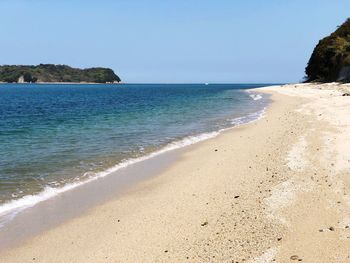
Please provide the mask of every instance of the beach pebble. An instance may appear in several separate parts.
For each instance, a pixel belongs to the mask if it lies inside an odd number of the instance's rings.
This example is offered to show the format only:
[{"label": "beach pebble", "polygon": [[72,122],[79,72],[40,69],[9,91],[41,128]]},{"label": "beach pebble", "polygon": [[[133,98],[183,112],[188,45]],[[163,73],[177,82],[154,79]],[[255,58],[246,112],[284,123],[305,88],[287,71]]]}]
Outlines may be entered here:
[{"label": "beach pebble", "polygon": [[335,231],[334,227],[329,227],[330,232],[331,231]]},{"label": "beach pebble", "polygon": [[240,197],[241,196],[237,195],[233,197],[236,199]]},{"label": "beach pebble", "polygon": [[203,223],[202,222],[201,226],[205,226],[209,224],[208,223],[207,221]]},{"label": "beach pebble", "polygon": [[298,258],[298,255],[293,255],[289,258],[292,260],[298,260],[299,256]]}]

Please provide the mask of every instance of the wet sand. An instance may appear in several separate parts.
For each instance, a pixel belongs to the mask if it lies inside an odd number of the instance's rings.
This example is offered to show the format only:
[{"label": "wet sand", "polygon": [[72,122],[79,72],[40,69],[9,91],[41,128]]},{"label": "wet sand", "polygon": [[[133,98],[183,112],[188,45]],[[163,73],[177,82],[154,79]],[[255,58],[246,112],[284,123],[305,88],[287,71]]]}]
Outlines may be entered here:
[{"label": "wet sand", "polygon": [[263,119],[225,132],[217,137],[186,148],[174,162],[156,176],[135,185],[126,193],[117,198],[113,198],[87,211],[83,214],[33,237],[15,247],[0,252],[0,262],[299,262],[350,262],[350,117],[350,97],[340,95],[349,90],[349,86],[308,84],[258,89],[272,94],[274,100]]}]

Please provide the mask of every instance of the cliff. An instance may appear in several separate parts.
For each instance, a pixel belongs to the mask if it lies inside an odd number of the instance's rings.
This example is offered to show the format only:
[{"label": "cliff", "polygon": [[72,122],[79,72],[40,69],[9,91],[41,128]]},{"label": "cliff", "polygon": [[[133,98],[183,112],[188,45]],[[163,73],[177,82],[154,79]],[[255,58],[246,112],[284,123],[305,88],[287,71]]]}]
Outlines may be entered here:
[{"label": "cliff", "polygon": [[335,32],[319,41],[312,54],[305,71],[307,77],[307,81],[332,82],[336,81],[343,82],[350,82],[350,18],[339,27]]},{"label": "cliff", "polygon": [[83,69],[73,68],[69,66],[65,65],[41,64],[37,66],[28,65],[30,66],[18,65],[8,65],[0,66],[0,82],[16,83],[31,82],[78,82],[99,83],[103,83],[120,82],[121,80],[114,72],[112,69],[99,67]]}]

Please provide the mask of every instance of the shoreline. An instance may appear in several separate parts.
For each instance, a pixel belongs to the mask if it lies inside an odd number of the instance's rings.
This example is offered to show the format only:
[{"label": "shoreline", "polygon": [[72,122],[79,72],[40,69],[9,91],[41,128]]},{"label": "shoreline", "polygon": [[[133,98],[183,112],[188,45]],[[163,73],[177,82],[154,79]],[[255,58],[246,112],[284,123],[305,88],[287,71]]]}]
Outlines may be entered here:
[{"label": "shoreline", "polygon": [[[63,186],[59,188],[54,188],[48,187],[38,194],[30,195],[4,203],[0,207],[0,234],[7,237],[16,236],[13,240],[10,238],[0,238],[0,250],[5,249],[22,241],[38,234],[65,221],[78,216],[98,204],[102,203],[111,198],[116,198],[125,192],[135,184],[150,177],[157,175],[161,168],[170,165],[169,159],[176,159],[185,148],[209,139],[214,138],[224,132],[238,127],[238,126],[254,122],[262,118],[269,104],[267,104],[264,108],[259,111],[240,117],[231,120],[231,126],[214,131],[187,136],[179,140],[174,141],[155,151],[139,157],[128,159],[96,174],[96,175],[88,179]],[[40,226],[35,223],[48,210],[50,206],[50,213],[45,222],[44,226]],[[253,100],[258,100],[262,99],[261,93],[247,90],[246,91]],[[69,200],[74,200],[75,205],[80,208],[75,211],[69,210]],[[91,198],[83,194],[83,191],[96,193],[96,198]],[[35,224],[28,229],[21,228],[29,220]],[[146,175],[137,175],[142,172],[139,166],[146,170],[153,170]],[[109,188],[109,184],[116,186],[117,190],[113,191]],[[103,190],[96,189],[96,186],[102,187]],[[91,200],[87,202],[83,201],[85,199]],[[155,162],[162,163],[154,165]],[[104,178],[106,177],[117,177],[115,178]],[[100,190],[102,194],[97,193]]]},{"label": "shoreline", "polygon": [[[96,178],[91,181],[83,182],[76,187],[61,192],[56,195],[24,208],[14,213],[14,217],[7,222],[0,229],[0,252],[9,248],[17,246],[31,238],[41,234],[66,222],[82,215],[97,206],[124,195],[133,186],[139,182],[151,178],[162,171],[173,162],[178,159],[179,154],[184,149],[180,148],[152,157],[111,173],[104,177]],[[26,227],[29,221],[30,227]],[[74,201],[72,206],[72,199]]]},{"label": "shoreline", "polygon": [[[190,146],[182,151],[178,158],[157,175],[135,185],[119,198],[113,198],[81,215],[28,240],[19,246],[0,252],[0,256],[7,262],[22,262],[34,259],[40,262],[105,262],[115,261],[130,262],[145,261],[149,262],[180,261],[198,262],[235,260],[239,262],[251,260],[259,260],[254,262],[269,262],[276,258],[278,262],[286,262],[294,254],[308,262],[332,262],[332,254],[320,254],[330,261],[317,261],[313,251],[328,251],[337,247],[346,248],[349,243],[349,238],[340,244],[334,241],[329,248],[308,246],[310,251],[306,253],[301,245],[295,247],[295,231],[306,231],[293,226],[302,219],[310,220],[319,228],[321,224],[317,218],[306,214],[303,218],[298,218],[307,204],[304,196],[300,205],[295,199],[301,195],[313,193],[310,198],[316,198],[318,194],[313,192],[314,182],[318,176],[324,176],[322,169],[313,168],[318,159],[308,161],[309,155],[303,152],[309,143],[308,150],[316,153],[327,148],[315,145],[324,143],[321,139],[323,130],[331,133],[337,123],[329,124],[318,115],[311,112],[311,101],[319,96],[320,91],[310,86],[303,91],[296,89],[293,95],[294,84],[279,88],[287,91],[279,95],[278,87],[256,89],[272,93],[274,102],[268,107],[266,116],[258,121],[228,130],[216,137]],[[346,186],[344,169],[347,159],[332,163],[324,162],[332,172],[343,173]],[[339,99],[339,93],[320,90],[327,99],[333,96]],[[337,231],[330,231],[333,236],[324,236],[321,245],[327,244]],[[312,237],[303,234],[300,243],[304,245]],[[334,220],[327,209],[315,211],[311,212],[320,213],[325,210],[330,221]],[[290,208],[290,203],[295,203],[300,206]],[[57,246],[66,253],[57,253]],[[348,209],[344,200],[342,210]],[[310,138],[310,131],[314,131],[314,138]],[[316,235],[322,233],[315,229]],[[300,160],[301,155],[306,160]]]},{"label": "shoreline", "polygon": [[[93,176],[87,179],[75,182],[56,188],[47,186],[43,191],[32,195],[27,195],[20,198],[11,200],[0,205],[0,229],[10,223],[11,227],[11,220],[26,209],[30,209],[39,204],[53,198],[59,198],[59,196],[67,192],[72,191],[87,184],[93,183],[106,177],[111,176],[119,177],[120,173],[129,178],[131,175],[130,181],[138,181],[132,179],[140,177],[132,173],[128,176],[128,171],[123,171],[134,165],[173,151],[181,151],[182,149],[209,139],[216,137],[222,133],[246,124],[257,121],[263,117],[270,102],[268,102],[269,98],[265,98],[267,104],[261,110],[231,120],[231,126],[217,130],[191,135],[185,137],[171,142],[163,146],[156,150],[141,156],[129,158],[122,161],[102,171],[98,172]],[[258,92],[248,88],[246,91],[253,100],[259,100],[264,98]],[[115,193],[116,197],[120,192],[125,192],[118,187],[119,190]],[[118,181],[116,180],[111,184],[118,185]]]}]

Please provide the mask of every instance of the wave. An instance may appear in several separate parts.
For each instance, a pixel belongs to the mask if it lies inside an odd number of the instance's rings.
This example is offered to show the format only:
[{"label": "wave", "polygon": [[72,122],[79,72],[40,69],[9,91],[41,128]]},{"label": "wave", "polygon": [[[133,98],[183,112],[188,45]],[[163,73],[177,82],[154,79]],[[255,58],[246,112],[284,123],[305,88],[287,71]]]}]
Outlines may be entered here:
[{"label": "wave", "polygon": [[246,91],[252,99],[256,101],[257,100],[259,100],[263,98],[262,94],[257,93],[249,90]]},{"label": "wave", "polygon": [[89,176],[89,178],[81,181],[74,182],[58,188],[46,186],[42,192],[32,195],[27,195],[19,199],[12,200],[0,206],[0,228],[4,226],[6,222],[7,222],[14,218],[21,211],[58,195],[87,183],[97,180],[128,166],[151,158],[166,152],[181,148],[215,137],[224,131],[232,128],[236,126],[256,121],[264,116],[266,107],[263,110],[237,118],[231,120],[232,127],[221,129],[217,131],[200,134],[196,136],[189,136],[182,139],[168,144],[160,150],[151,153],[147,155],[135,158],[132,158],[125,160],[118,164],[104,171],[92,174],[88,173],[84,174]]},{"label": "wave", "polygon": [[250,94],[249,96],[254,100],[258,100],[262,99],[262,95],[258,94]]},{"label": "wave", "polygon": [[[8,216],[11,212],[11,218],[13,217],[12,213],[17,213],[22,210],[33,206],[41,202],[85,184],[106,176],[110,174],[128,166],[148,159],[169,151],[177,149],[211,138],[215,137],[221,132],[219,131],[216,132],[204,133],[197,136],[189,136],[179,141],[174,142],[170,143],[163,148],[157,151],[141,157],[136,158],[132,158],[125,160],[118,164],[104,171],[92,174],[88,173],[84,175],[90,175],[88,179],[68,184],[64,186],[57,188],[46,186],[43,191],[37,194],[31,195],[27,195],[19,199],[9,201],[0,206],[0,217]],[[0,228],[2,224],[3,225],[0,219]]]},{"label": "wave", "polygon": [[245,116],[240,117],[232,119],[231,122],[234,125],[239,125],[251,123],[251,122],[256,121],[260,119],[265,116],[266,111],[266,107],[265,107],[260,111],[249,114]]}]

